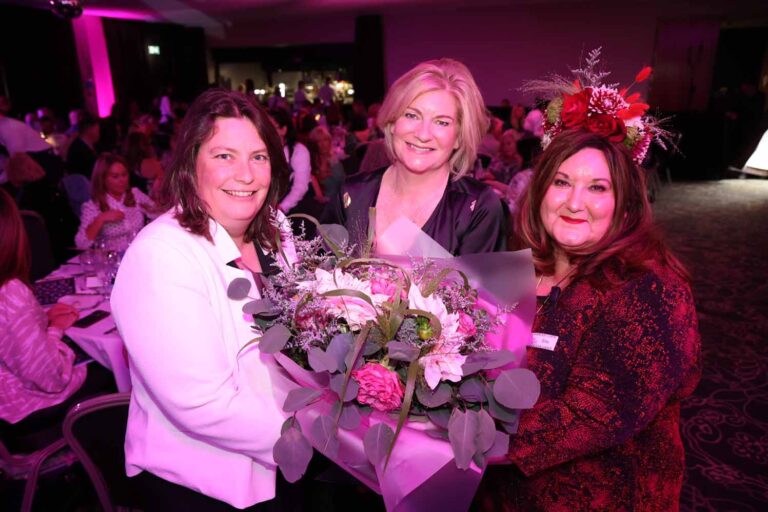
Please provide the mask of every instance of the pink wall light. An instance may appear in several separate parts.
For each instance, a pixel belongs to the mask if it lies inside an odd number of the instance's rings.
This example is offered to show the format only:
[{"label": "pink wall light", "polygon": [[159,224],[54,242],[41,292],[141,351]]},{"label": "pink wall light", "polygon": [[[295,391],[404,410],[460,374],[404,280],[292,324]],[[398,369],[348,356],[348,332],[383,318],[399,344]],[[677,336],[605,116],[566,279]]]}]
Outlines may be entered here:
[{"label": "pink wall light", "polygon": [[[86,105],[92,109],[95,107],[100,117],[108,117],[115,100],[111,71],[102,21],[101,17],[85,15],[72,21],[81,73],[83,81],[93,80],[96,105]],[[86,103],[89,99],[86,90]]]}]

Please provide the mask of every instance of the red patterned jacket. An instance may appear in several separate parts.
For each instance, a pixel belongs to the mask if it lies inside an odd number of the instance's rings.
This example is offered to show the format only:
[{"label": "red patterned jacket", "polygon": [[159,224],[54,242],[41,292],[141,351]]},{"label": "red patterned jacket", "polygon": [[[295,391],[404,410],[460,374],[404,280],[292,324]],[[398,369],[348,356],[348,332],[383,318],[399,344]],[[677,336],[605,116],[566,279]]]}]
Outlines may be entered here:
[{"label": "red patterned jacket", "polygon": [[535,511],[678,511],[685,458],[679,432],[679,400],[691,394],[700,378],[700,341],[694,303],[688,284],[669,269],[654,267],[607,291],[598,291],[584,279],[577,280],[564,290],[555,306],[544,308],[535,321],[534,331],[560,336],[554,351],[528,348],[529,368],[541,379],[542,395],[534,408],[522,413],[518,434],[512,437],[508,456],[515,466],[494,466],[486,475],[477,501],[484,509]]}]

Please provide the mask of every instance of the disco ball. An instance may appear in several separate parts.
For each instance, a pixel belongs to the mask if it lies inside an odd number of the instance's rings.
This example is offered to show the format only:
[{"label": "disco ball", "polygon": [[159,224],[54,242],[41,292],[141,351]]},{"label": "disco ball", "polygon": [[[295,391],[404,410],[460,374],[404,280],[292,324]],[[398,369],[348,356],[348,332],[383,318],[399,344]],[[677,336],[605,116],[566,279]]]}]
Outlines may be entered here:
[{"label": "disco ball", "polygon": [[73,19],[81,16],[83,11],[82,0],[51,0],[49,1],[51,11],[58,16],[65,19]]}]

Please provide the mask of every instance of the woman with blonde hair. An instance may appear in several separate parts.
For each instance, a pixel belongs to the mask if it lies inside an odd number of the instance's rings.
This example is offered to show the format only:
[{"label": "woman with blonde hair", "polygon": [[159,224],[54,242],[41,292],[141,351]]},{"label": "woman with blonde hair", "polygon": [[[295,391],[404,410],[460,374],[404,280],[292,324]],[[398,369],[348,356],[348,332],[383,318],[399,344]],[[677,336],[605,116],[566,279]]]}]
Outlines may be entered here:
[{"label": "woman with blonde hair", "polygon": [[153,217],[156,209],[155,202],[137,188],[131,188],[127,162],[121,157],[112,153],[104,153],[98,159],[94,167],[91,182],[91,200],[83,204],[80,219],[80,227],[75,238],[76,247],[83,249],[89,248],[98,238],[110,248],[117,250],[124,250],[138,231],[144,226],[147,217]]},{"label": "woman with blonde hair", "polygon": [[368,209],[373,206],[377,209],[375,231],[377,239],[391,225],[402,217],[410,221],[454,255],[496,251],[504,249],[505,225],[502,203],[490,188],[466,176],[475,161],[479,143],[489,124],[483,99],[471,74],[464,64],[452,59],[440,59],[421,63],[400,77],[391,87],[378,114],[377,123],[384,133],[387,150],[393,164],[385,168],[349,179],[325,210],[324,221],[344,224],[350,232],[352,242],[359,242],[364,239],[368,230]]}]

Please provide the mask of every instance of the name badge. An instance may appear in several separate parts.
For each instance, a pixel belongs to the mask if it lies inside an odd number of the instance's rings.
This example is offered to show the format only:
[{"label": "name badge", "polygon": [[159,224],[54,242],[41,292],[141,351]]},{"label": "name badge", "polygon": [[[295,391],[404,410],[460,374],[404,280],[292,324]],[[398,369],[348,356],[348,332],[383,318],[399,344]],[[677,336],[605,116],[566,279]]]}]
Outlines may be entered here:
[{"label": "name badge", "polygon": [[548,334],[542,333],[532,333],[532,341],[530,345],[531,347],[543,349],[553,351],[559,338],[555,335]]}]

